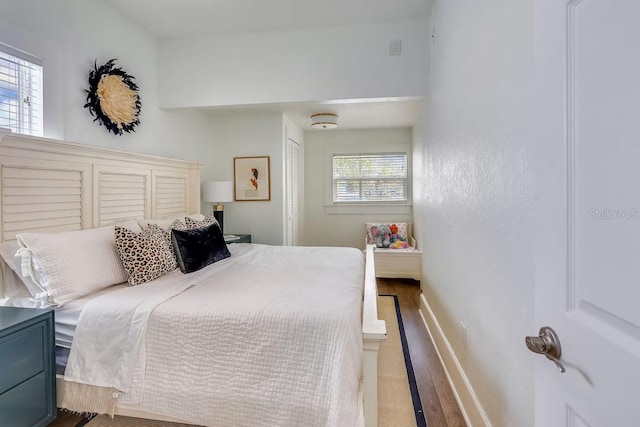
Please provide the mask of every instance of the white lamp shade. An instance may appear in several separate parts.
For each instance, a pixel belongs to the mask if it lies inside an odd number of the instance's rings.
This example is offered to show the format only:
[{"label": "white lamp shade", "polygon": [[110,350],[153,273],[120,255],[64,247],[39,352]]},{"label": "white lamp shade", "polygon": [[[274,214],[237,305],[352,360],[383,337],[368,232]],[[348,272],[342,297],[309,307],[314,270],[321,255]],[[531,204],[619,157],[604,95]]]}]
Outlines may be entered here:
[{"label": "white lamp shade", "polygon": [[203,183],[202,193],[202,197],[204,201],[211,202],[230,202],[234,200],[234,194],[233,181],[209,181]]}]

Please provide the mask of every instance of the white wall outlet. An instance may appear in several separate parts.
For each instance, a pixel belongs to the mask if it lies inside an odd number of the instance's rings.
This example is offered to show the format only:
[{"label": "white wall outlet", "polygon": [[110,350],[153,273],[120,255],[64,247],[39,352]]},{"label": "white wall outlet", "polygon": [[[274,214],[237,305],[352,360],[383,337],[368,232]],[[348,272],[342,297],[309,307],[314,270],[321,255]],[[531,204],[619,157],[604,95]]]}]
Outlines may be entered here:
[{"label": "white wall outlet", "polygon": [[401,54],[402,41],[400,40],[392,40],[390,43],[390,50],[389,52],[391,56],[397,56]]}]

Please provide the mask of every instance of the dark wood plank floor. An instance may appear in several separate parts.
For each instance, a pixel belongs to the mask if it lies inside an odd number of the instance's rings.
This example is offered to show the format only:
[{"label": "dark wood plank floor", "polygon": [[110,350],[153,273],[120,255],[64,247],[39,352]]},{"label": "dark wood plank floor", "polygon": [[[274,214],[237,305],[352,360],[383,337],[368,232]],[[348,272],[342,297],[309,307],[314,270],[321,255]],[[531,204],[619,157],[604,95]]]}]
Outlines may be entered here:
[{"label": "dark wood plank floor", "polygon": [[56,420],[55,420],[46,427],[81,427],[85,425],[88,421],[87,417],[83,416],[83,415],[71,413],[60,409],[58,409],[57,416]]},{"label": "dark wood plank floor", "polygon": [[428,427],[462,427],[466,426],[464,419],[455,399],[433,344],[420,316],[419,309],[420,285],[418,281],[403,279],[377,279],[379,294],[397,295],[399,302],[413,367]]},{"label": "dark wood plank floor", "polygon": [[[404,325],[415,375],[428,427],[464,427],[465,423],[454,397],[435,349],[425,328],[419,313],[419,303],[420,289],[419,282],[413,280],[395,279],[378,279],[378,290],[380,294],[389,294],[398,296]],[[84,424],[82,417],[59,411],[57,420],[48,427],[73,427]]]}]

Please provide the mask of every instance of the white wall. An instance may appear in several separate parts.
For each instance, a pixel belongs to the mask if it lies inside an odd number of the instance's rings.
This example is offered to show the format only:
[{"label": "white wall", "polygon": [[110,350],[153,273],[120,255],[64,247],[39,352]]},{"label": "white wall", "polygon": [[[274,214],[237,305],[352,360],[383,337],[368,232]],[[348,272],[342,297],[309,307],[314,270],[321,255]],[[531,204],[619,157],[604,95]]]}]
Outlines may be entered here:
[{"label": "white wall", "polygon": [[327,179],[327,157],[326,153],[336,148],[352,153],[368,153],[375,149],[382,148],[392,151],[411,151],[412,131],[408,128],[387,129],[309,131],[305,132],[305,194],[304,225],[301,244],[309,246],[344,246],[364,248],[365,222],[383,221],[412,222],[411,208],[404,214],[363,213],[359,214],[329,214],[325,212],[325,188],[331,189],[330,178]]},{"label": "white wall", "polygon": [[[533,204],[534,192],[531,153],[523,123],[527,119],[525,107],[529,93],[533,56],[533,2],[504,0],[451,2],[436,0],[432,14],[436,37],[431,49],[430,93],[425,110],[421,137],[415,138],[415,219],[424,254],[422,290],[493,426],[533,426],[533,359],[526,349],[522,339],[533,331],[534,270],[533,253]],[[467,326],[466,345],[460,322]]]},{"label": "white wall", "polygon": [[[43,58],[44,71],[45,136],[117,149],[195,160],[205,157],[201,153],[210,138],[208,118],[201,113],[189,111],[163,111],[158,108],[158,47],[155,39],[116,13],[101,1],[91,0],[78,1],[72,0],[0,0],[0,41]],[[105,127],[93,122],[89,110],[84,108],[88,76],[96,58],[99,66],[111,58],[117,58],[116,65],[124,69],[136,78],[142,102],[141,122],[135,133],[116,136],[107,132]]]},{"label": "white wall", "polygon": [[[234,180],[233,158],[247,156],[270,156],[271,201],[250,201],[225,203],[225,233],[234,233],[251,234],[253,243],[282,245],[284,241],[284,201],[283,184],[284,180],[283,149],[283,115],[278,113],[233,114],[222,113],[209,116],[213,132],[210,142],[210,157],[199,159],[212,165],[213,172],[207,175],[206,179],[223,180]],[[204,203],[202,210],[207,213],[211,208],[211,203]]]},{"label": "white wall", "polygon": [[[237,105],[267,103],[409,96],[420,96],[426,93],[425,73],[428,65],[425,47],[428,32],[424,21],[399,22],[238,35],[212,36],[161,41],[160,68],[161,105],[168,107]],[[402,55],[389,56],[390,40],[402,39]]]}]

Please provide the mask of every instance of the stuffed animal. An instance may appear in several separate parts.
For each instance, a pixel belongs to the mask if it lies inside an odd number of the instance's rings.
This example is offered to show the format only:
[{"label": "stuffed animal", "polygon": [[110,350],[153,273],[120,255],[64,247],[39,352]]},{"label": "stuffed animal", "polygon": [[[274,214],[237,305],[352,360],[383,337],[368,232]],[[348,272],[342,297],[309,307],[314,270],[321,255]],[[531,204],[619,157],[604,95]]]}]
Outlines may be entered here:
[{"label": "stuffed animal", "polygon": [[399,238],[398,237],[398,228],[396,224],[392,224],[389,228],[390,228],[391,238],[391,243],[392,243],[396,242]]},{"label": "stuffed animal", "polygon": [[388,226],[383,224],[384,225],[374,226],[371,228],[372,234],[374,238],[376,246],[380,248],[388,248],[391,243],[391,234]]},{"label": "stuffed animal", "polygon": [[407,242],[402,240],[398,239],[389,246],[390,249],[406,249],[408,246]]}]

